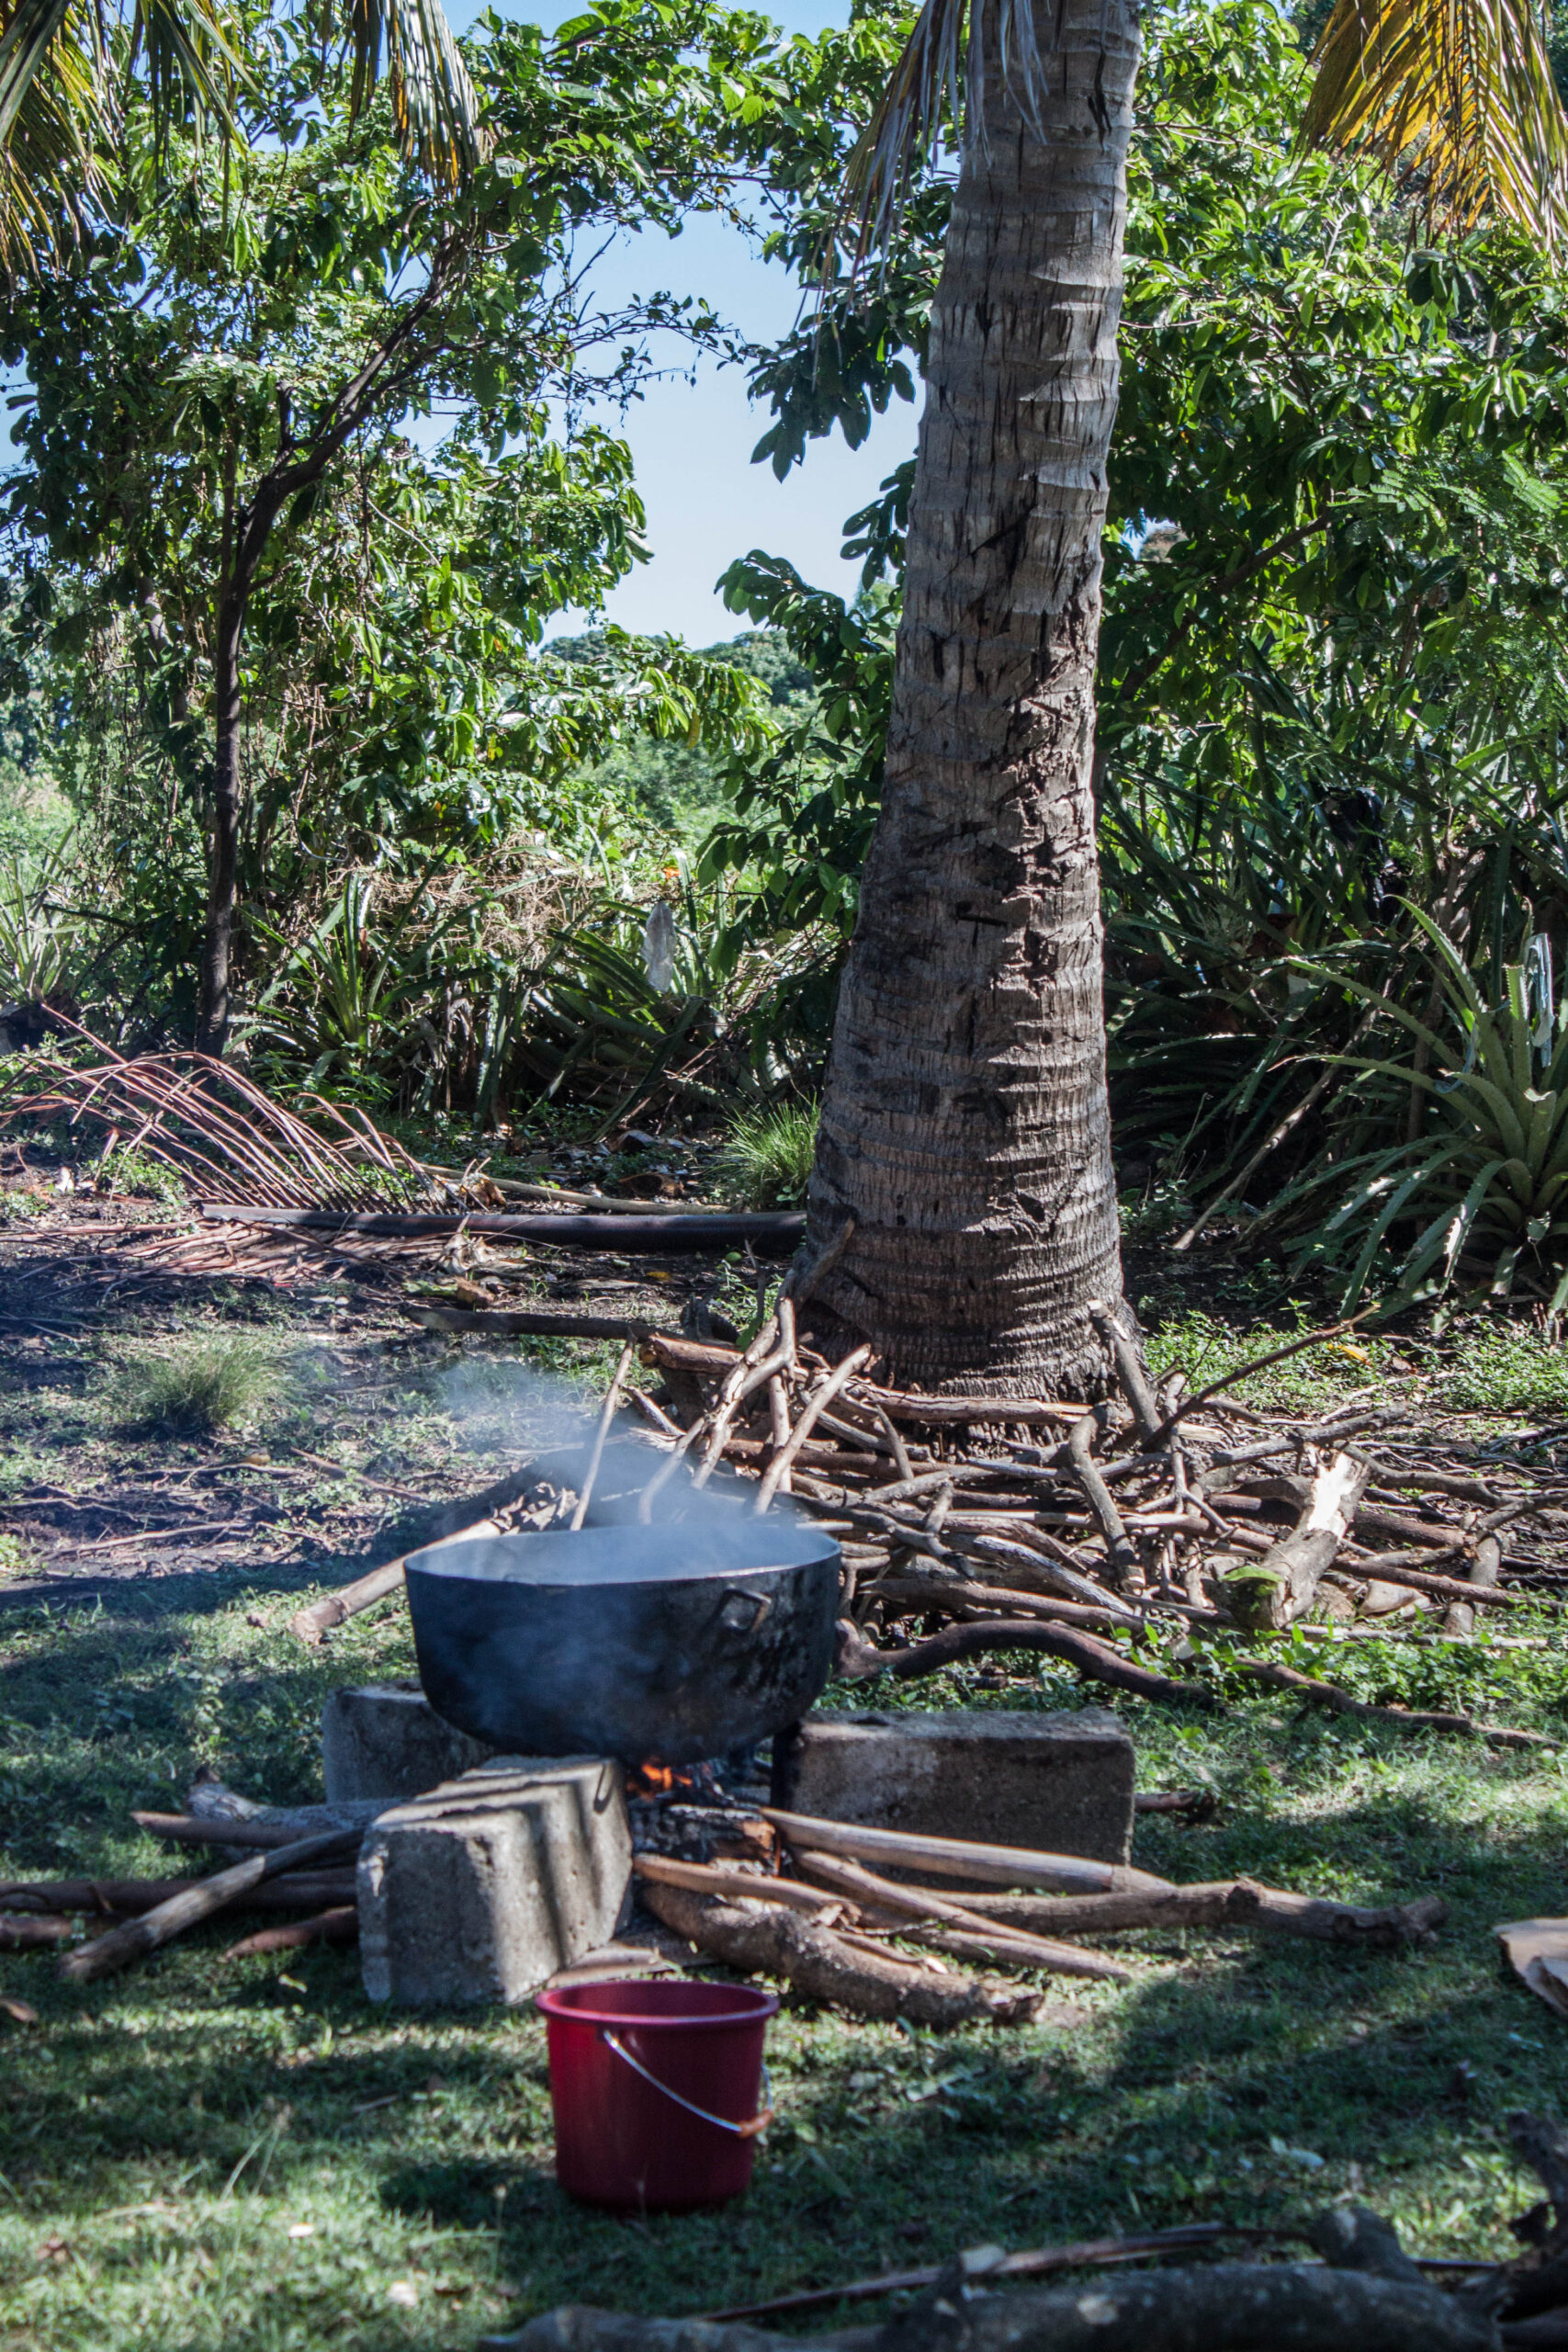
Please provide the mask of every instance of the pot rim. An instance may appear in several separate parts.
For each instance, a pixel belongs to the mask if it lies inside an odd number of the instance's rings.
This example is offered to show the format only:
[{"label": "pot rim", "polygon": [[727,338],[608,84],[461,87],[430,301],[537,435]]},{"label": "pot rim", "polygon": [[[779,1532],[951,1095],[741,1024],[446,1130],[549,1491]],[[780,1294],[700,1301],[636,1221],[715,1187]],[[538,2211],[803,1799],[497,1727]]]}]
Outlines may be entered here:
[{"label": "pot rim", "polygon": [[792,1574],[839,1560],[839,1543],[808,1524],[768,1519],[747,1525],[615,1525],[479,1536],[457,1534],[409,1555],[406,1577],[539,1590],[558,1590],[739,1580],[769,1574]]}]

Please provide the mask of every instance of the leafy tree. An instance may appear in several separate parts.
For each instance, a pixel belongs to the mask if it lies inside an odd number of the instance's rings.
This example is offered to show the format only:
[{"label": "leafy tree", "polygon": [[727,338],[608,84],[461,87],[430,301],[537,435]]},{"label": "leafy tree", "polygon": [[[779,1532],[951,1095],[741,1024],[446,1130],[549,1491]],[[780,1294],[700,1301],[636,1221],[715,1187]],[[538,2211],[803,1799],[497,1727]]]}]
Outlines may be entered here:
[{"label": "leafy tree", "polygon": [[[572,264],[576,239],[633,222],[673,222],[716,181],[728,106],[700,52],[702,6],[615,8],[570,28],[564,44],[491,20],[476,59],[495,148],[461,198],[437,207],[374,112],[355,119],[349,100],[314,101],[311,61],[281,47],[265,96],[274,145],[253,141],[227,160],[189,150],[176,194],[160,196],[159,124],[146,105],[131,124],[126,206],[68,265],[38,270],[0,312],[6,356],[30,382],[7,499],[28,616],[43,623],[67,575],[115,606],[153,696],[207,854],[197,1042],[220,1052],[228,1032],[245,842],[266,843],[290,772],[299,709],[282,719],[274,779],[256,797],[244,755],[251,704],[309,617],[315,648],[310,686],[333,712],[343,789],[373,798],[377,775],[431,779],[430,746],[470,779],[539,770],[543,741],[581,754],[604,733],[592,692],[504,693],[494,680],[539,633],[541,616],[571,602],[592,605],[636,556],[640,516],[621,447],[592,433],[558,449],[547,433],[547,401],[636,387],[653,328],[712,338],[711,315],[658,299],[607,318],[586,303]],[[693,691],[737,712],[737,688],[671,652],[641,689],[651,723],[693,724]],[[419,460],[405,424],[442,403],[459,423],[438,463]],[[372,824],[400,831],[412,820],[401,782]],[[83,640],[94,623],[79,595],[54,627]],[[441,555],[423,579],[412,578],[428,533]]]}]

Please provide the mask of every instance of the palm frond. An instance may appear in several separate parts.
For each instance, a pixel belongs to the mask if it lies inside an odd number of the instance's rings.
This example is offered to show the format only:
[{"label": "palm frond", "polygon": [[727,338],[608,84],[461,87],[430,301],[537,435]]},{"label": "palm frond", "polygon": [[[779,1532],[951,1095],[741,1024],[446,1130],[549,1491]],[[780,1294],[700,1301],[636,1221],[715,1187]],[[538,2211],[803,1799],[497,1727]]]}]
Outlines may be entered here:
[{"label": "palm frond", "polygon": [[480,123],[479,99],[440,0],[348,0],[342,21],[353,55],[352,107],[356,113],[367,103],[385,66],[398,132],[404,148],[441,187],[455,187],[485,158],[491,143]]},{"label": "palm frond", "polygon": [[993,7],[976,0],[926,0],[871,122],[846,164],[840,221],[856,227],[859,255],[887,235],[903,211],[914,175],[949,136],[964,146],[987,143],[987,81],[993,71],[1025,123],[1042,139],[1041,103],[1046,86],[1046,63],[1040,51],[1032,0],[996,0]]},{"label": "palm frond", "polygon": [[12,277],[41,252],[61,253],[78,237],[85,214],[105,193],[100,156],[113,122],[96,15],[73,4],[62,11],[41,6],[25,25],[19,8],[0,35],[0,91],[6,128],[0,138],[0,272]]},{"label": "palm frond", "polygon": [[1338,0],[1314,50],[1315,78],[1301,131],[1303,143],[1362,150],[1392,171],[1402,167],[1418,197],[1430,232],[1470,229],[1489,211],[1508,218],[1548,247],[1559,245],[1568,229],[1568,126],[1532,0]]}]

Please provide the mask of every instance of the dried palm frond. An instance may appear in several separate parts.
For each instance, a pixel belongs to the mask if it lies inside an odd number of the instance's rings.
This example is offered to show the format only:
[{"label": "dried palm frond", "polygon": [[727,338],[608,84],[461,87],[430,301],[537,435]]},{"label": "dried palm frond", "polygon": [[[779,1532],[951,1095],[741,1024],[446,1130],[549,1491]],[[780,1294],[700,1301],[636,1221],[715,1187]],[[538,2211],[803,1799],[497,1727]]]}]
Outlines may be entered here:
[{"label": "dried palm frond", "polygon": [[950,136],[959,144],[986,143],[987,75],[998,70],[1008,96],[1036,136],[1044,137],[1040,110],[1046,77],[1032,0],[997,0],[993,7],[979,0],[927,0],[870,123],[846,164],[840,220],[858,228],[858,257],[889,236],[904,209],[914,175]]},{"label": "dried palm frond", "polygon": [[312,1097],[304,1098],[316,1117],[339,1132],[336,1139],[272,1098],[233,1066],[195,1053],[124,1057],[84,1030],[75,1035],[101,1058],[75,1065],[61,1057],[32,1057],[17,1066],[0,1095],[0,1125],[64,1117],[73,1125],[87,1120],[108,1131],[123,1149],[175,1170],[202,1199],[254,1205],[297,1206],[354,1210],[414,1205],[431,1188],[427,1171],[365,1116]]},{"label": "dried palm frond", "polygon": [[1403,165],[1418,193],[1429,230],[1468,230],[1490,211],[1509,219],[1550,248],[1561,244],[1568,220],[1568,120],[1557,92],[1540,20],[1531,0],[1339,0],[1314,51],[1316,73],[1301,134],[1303,142],[1362,150],[1391,169]]},{"label": "dried palm frond", "polygon": [[353,51],[352,106],[356,114],[367,101],[380,74],[383,43],[394,117],[402,148],[443,187],[457,187],[485,157],[491,142],[480,127],[479,100],[440,0],[349,0],[340,21]]}]

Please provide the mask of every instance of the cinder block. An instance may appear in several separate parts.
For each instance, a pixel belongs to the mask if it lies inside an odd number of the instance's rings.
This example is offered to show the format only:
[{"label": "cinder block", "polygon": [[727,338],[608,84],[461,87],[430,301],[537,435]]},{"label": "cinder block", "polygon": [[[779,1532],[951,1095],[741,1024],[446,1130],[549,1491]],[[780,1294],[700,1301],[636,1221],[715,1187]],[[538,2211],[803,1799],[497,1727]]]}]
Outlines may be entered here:
[{"label": "cinder block", "polygon": [[326,1795],[329,1803],[372,1800],[391,1804],[406,1802],[485,1763],[495,1751],[446,1722],[433,1708],[415,1679],[376,1686],[340,1689],[330,1695],[321,1715],[321,1741]]},{"label": "cinder block", "polygon": [[1041,1713],[956,1709],[940,1713],[815,1713],[773,1743],[773,1802],[795,1812],[858,1825],[1030,1848],[1123,1863],[1130,1858],[1136,1762],[1133,1743],[1117,1718],[1105,1710]]},{"label": "cinder block", "polygon": [[369,1997],[417,2007],[520,2002],[552,1974],[606,1944],[615,1932],[629,1885],[631,1854],[623,1768],[610,1760],[499,1758],[378,1816],[361,1848],[356,1883],[363,1978]]}]

